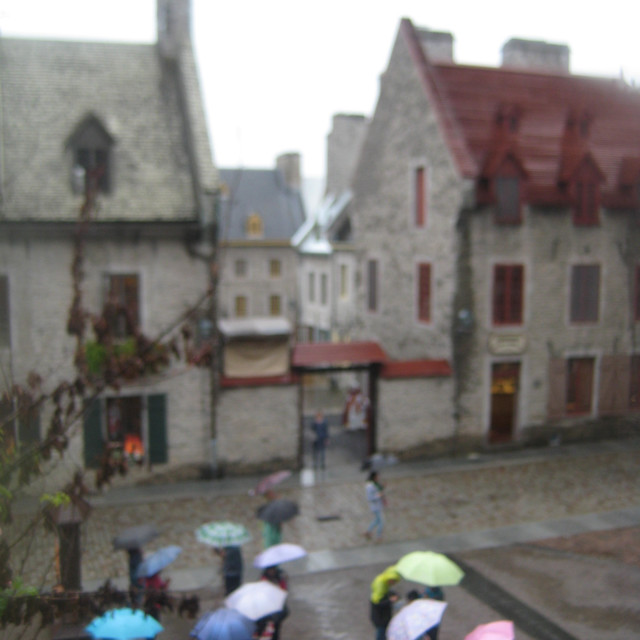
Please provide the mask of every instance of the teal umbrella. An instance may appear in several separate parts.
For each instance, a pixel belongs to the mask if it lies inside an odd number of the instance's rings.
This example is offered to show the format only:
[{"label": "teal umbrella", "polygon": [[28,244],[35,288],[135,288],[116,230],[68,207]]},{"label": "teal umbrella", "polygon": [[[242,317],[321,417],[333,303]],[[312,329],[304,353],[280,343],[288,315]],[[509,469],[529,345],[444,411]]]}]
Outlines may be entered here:
[{"label": "teal umbrella", "polygon": [[163,630],[163,626],[156,620],[142,611],[128,608],[121,608],[108,611],[100,617],[94,619],[85,629],[94,639],[123,640],[131,640],[139,638],[153,638]]},{"label": "teal umbrella", "polygon": [[225,521],[218,521],[204,524],[196,529],[195,534],[198,541],[215,547],[238,546],[250,541],[251,535],[245,526],[241,524]]}]

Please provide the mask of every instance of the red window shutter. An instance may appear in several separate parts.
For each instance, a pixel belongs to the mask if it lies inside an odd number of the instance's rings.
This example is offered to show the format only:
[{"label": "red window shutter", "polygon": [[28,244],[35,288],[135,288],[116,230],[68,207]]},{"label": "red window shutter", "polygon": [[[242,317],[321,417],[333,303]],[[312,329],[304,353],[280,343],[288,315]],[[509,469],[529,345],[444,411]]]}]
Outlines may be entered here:
[{"label": "red window shutter", "polygon": [[424,167],[416,167],[414,175],[414,194],[415,201],[414,220],[416,227],[423,227],[426,222],[426,201],[427,197],[426,188],[426,171]]},{"label": "red window shutter", "polygon": [[549,360],[548,395],[548,418],[551,420],[557,420],[563,417],[565,413],[566,393],[566,363],[564,359],[560,358],[553,358]]},{"label": "red window shutter", "polygon": [[495,265],[493,283],[493,324],[522,324],[523,314],[524,270],[522,265]]},{"label": "red window shutter", "polygon": [[426,263],[418,264],[418,319],[422,322],[428,322],[431,320],[430,311],[430,293],[431,275],[430,273],[431,265]]}]

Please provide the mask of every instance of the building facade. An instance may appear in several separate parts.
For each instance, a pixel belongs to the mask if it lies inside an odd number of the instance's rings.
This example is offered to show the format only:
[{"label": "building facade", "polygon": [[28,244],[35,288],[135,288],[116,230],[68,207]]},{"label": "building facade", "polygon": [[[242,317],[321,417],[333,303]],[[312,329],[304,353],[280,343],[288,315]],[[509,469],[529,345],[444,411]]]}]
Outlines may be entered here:
[{"label": "building facade", "polygon": [[[637,425],[640,224],[640,92],[619,80],[575,76],[570,73],[567,46],[514,40],[505,45],[503,67],[492,69],[455,64],[452,35],[416,28],[409,20],[403,20],[381,81],[378,103],[368,130],[352,184],[350,223],[358,258],[358,339],[376,340],[394,361],[443,359],[452,365],[452,383],[439,390],[446,395],[447,409],[424,410],[410,420],[402,419],[407,405],[396,401],[385,408],[388,432],[381,428],[379,444],[393,450],[426,447],[445,440],[475,445],[623,433]],[[442,379],[420,382],[424,394]]]},{"label": "building facade", "polygon": [[[57,41],[0,38],[0,81],[2,85],[2,197],[0,208],[0,359],[5,383],[24,383],[31,371],[39,372],[46,392],[63,380],[74,380],[75,340],[66,331],[75,283],[71,274],[80,209],[88,202],[89,184],[97,190],[84,236],[81,288],[83,308],[98,314],[108,300],[127,308],[127,317],[115,318],[114,333],[123,346],[134,339],[135,327],[150,337],[178,331],[184,314],[202,297],[209,284],[208,254],[202,250],[202,230],[213,221],[216,180],[190,37],[190,0],[158,0],[158,43],[150,45]],[[208,370],[195,368],[182,360],[153,375],[106,389],[87,407],[82,424],[75,432],[64,460],[73,468],[94,467],[108,444],[119,446],[131,443],[138,459],[147,465],[207,462],[210,416]],[[13,422],[7,425],[13,440],[27,442],[43,437],[50,416],[47,408],[28,425]],[[87,350],[93,336],[87,331]]]}]

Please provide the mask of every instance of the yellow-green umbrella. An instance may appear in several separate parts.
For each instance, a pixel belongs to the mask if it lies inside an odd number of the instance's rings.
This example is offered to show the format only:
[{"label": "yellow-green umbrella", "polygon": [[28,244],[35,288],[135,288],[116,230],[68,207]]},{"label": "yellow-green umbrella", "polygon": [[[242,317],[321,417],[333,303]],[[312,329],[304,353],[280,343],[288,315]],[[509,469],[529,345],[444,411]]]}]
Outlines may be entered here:
[{"label": "yellow-green umbrella", "polygon": [[457,585],[465,575],[460,567],[443,554],[431,551],[415,551],[403,556],[394,568],[404,579],[430,586],[444,586]]}]

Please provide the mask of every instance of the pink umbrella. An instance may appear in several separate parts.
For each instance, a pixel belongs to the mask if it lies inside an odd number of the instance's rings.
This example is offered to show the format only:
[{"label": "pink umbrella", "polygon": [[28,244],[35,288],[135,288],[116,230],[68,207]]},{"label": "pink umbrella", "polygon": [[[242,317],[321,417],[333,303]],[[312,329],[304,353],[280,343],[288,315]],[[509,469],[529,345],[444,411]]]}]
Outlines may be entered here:
[{"label": "pink umbrella", "polygon": [[287,470],[283,470],[271,474],[262,479],[255,487],[249,491],[249,495],[261,495],[266,493],[278,484],[279,484],[291,476],[291,471]]},{"label": "pink umbrella", "polygon": [[515,640],[515,633],[513,621],[502,620],[504,621],[497,621],[482,625],[477,626],[472,632],[465,637],[465,640]]}]

